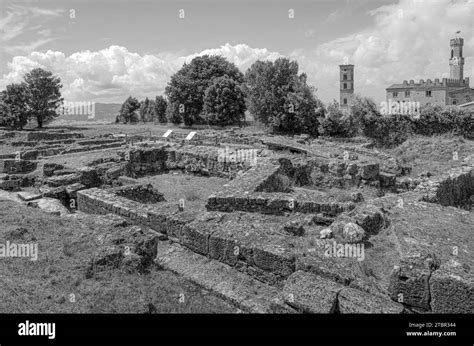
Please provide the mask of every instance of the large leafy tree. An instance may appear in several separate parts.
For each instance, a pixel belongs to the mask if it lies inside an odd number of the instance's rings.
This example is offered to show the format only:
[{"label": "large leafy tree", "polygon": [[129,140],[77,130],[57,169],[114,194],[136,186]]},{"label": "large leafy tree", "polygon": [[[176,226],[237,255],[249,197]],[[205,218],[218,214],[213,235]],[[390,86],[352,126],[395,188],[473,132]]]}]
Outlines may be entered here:
[{"label": "large leafy tree", "polygon": [[154,104],[154,115],[155,115],[154,119],[158,120],[159,123],[167,123],[167,118],[166,114],[167,106],[167,102],[165,98],[163,96],[159,95],[160,96],[156,96]]},{"label": "large leafy tree", "polygon": [[275,62],[267,61],[257,61],[246,72],[244,85],[247,98],[248,109],[257,120],[269,126],[275,132],[297,133],[302,132],[317,134],[318,123],[317,119],[324,114],[322,103],[314,96],[314,89],[307,84],[305,74],[298,75],[298,65],[296,61],[291,61],[286,58],[279,58]]},{"label": "large leafy tree", "polygon": [[245,97],[239,84],[232,79],[226,76],[213,79],[213,82],[206,90],[204,98],[204,117],[207,123],[211,125],[220,125],[222,126],[234,124],[240,124],[244,119],[244,113],[246,109],[245,102]]},{"label": "large leafy tree", "polygon": [[229,62],[224,58],[220,56],[214,56],[204,55],[193,59],[189,64],[184,64],[182,68],[172,76],[168,85],[165,90],[165,93],[172,106],[169,111],[171,113],[169,117],[176,121],[180,119],[188,126],[197,123],[203,123],[201,115],[203,108],[205,90],[212,84],[214,79],[225,75],[234,80],[239,84],[243,82],[243,75],[234,64]]},{"label": "large leafy tree", "polygon": [[124,103],[123,103],[119,112],[119,119],[120,119],[126,123],[131,122],[135,122],[138,120],[137,111],[139,110],[140,106],[140,105],[139,101],[131,96],[130,95]]},{"label": "large leafy tree", "polygon": [[18,84],[12,84],[7,86],[5,90],[0,93],[0,123],[10,128],[20,130],[28,123],[28,111],[26,103],[27,99],[27,93],[26,86],[23,82]]},{"label": "large leafy tree", "polygon": [[39,68],[35,68],[25,75],[24,79],[24,83],[26,87],[26,105],[28,109],[28,115],[36,119],[39,128],[42,128],[44,123],[60,115],[58,111],[63,101],[60,91],[62,85],[59,77],[55,76],[52,72]]}]

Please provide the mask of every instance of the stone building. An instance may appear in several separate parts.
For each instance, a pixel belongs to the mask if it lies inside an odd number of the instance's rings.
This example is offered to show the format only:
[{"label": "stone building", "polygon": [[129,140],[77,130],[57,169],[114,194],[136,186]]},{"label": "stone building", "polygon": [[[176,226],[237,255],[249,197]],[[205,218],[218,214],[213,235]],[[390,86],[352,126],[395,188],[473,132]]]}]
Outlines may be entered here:
[{"label": "stone building", "polygon": [[342,110],[348,110],[352,102],[354,94],[354,65],[348,64],[350,65],[339,65],[340,69],[340,101],[339,103]]},{"label": "stone building", "polygon": [[444,106],[449,105],[458,105],[468,103],[474,100],[474,89],[470,89],[469,78],[464,78],[463,73],[464,62],[463,51],[463,44],[464,42],[462,38],[455,38],[450,40],[451,51],[449,60],[450,70],[450,78],[436,79],[432,80],[428,78],[425,82],[422,78],[417,84],[412,80],[409,81],[405,80],[400,84],[393,84],[386,89],[386,95],[387,101],[393,101],[405,102],[409,101],[416,102],[420,102],[421,106],[432,104]]}]

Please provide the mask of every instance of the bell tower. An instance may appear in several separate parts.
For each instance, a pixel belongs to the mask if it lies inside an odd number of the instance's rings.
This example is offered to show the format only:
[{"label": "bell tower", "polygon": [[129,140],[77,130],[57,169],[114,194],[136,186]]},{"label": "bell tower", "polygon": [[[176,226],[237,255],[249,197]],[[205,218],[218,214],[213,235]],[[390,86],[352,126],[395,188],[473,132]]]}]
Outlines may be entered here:
[{"label": "bell tower", "polygon": [[451,49],[449,62],[450,68],[450,79],[463,80],[463,68],[464,64],[463,49],[463,38],[457,37],[450,40],[450,45]]},{"label": "bell tower", "polygon": [[354,65],[349,64],[347,65],[339,65],[340,69],[340,105],[341,109],[349,109],[350,105],[351,105],[354,92]]}]

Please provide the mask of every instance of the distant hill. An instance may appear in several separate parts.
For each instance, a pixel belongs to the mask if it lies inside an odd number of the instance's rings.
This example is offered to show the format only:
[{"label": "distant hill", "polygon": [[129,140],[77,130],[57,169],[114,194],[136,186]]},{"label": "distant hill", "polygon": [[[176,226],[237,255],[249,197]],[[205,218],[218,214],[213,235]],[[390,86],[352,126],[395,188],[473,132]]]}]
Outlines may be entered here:
[{"label": "distant hill", "polygon": [[69,108],[69,112],[66,112],[56,119],[63,122],[65,121],[82,122],[99,122],[103,123],[114,122],[117,115],[118,115],[121,105],[122,104],[104,103],[95,103],[92,107],[92,104],[82,106],[76,105],[73,107]]}]

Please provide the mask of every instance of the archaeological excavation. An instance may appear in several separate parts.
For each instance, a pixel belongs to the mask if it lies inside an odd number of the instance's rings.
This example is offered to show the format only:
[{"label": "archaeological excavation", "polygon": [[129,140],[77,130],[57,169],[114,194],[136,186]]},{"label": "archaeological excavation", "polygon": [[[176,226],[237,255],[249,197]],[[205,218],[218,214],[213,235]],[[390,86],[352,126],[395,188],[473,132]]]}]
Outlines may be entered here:
[{"label": "archaeological excavation", "polygon": [[[183,132],[164,138],[158,134],[120,135],[110,133],[92,137],[68,130],[49,130],[26,133],[2,132],[2,142],[17,150],[2,155],[1,195],[3,204],[13,201],[25,212],[42,213],[63,223],[92,222],[88,235],[81,231],[90,246],[75,276],[80,284],[115,271],[151,280],[158,271],[171,272],[208,292],[227,304],[225,309],[254,313],[468,313],[474,310],[472,275],[472,203],[474,184],[474,163],[472,155],[460,160],[459,166],[434,177],[413,177],[410,166],[402,164],[396,158],[372,148],[369,142],[273,136],[233,129],[224,131],[203,130],[187,141]],[[80,251],[79,234],[66,233],[61,256],[74,258]],[[131,311],[160,311],[152,296]],[[253,149],[257,154],[255,162],[231,154]],[[9,232],[26,239],[32,231],[21,227]],[[45,245],[39,242],[40,263]],[[57,300],[69,299],[70,290]],[[187,189],[194,186],[203,186],[202,190]],[[225,161],[222,156],[223,149],[228,155]]]}]

